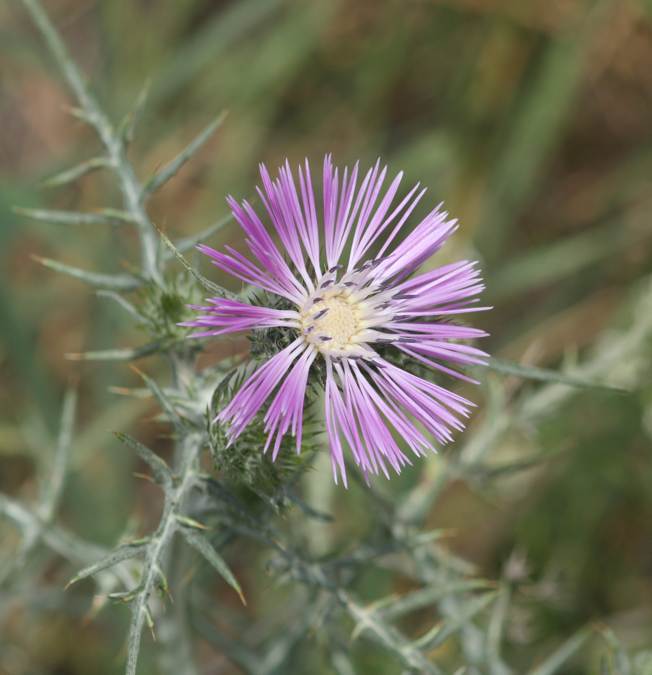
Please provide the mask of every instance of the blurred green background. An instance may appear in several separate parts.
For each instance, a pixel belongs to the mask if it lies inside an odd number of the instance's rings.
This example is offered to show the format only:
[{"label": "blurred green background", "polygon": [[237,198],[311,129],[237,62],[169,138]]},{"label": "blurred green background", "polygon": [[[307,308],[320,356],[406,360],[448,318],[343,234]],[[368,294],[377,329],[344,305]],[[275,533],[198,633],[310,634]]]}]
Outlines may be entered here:
[{"label": "blurred green background", "polygon": [[[514,658],[528,666],[545,650],[591,620],[608,623],[628,649],[652,648],[652,303],[644,300],[652,294],[652,3],[646,0],[319,0],[51,0],[43,2],[103,104],[117,119],[131,108],[145,80],[151,80],[150,98],[130,155],[144,177],[163,165],[221,110],[230,111],[222,129],[152,202],[152,219],[174,238],[195,233],[226,215],[225,195],[251,196],[258,163],[310,158],[318,164],[327,151],[341,164],[381,157],[413,183],[420,180],[462,225],[443,257],[477,256],[482,262],[491,312],[475,321],[493,334],[484,346],[495,355],[549,368],[576,360],[592,363],[591,378],[630,388],[627,396],[588,390],[542,400],[533,424],[515,425],[490,451],[493,470],[476,481],[451,481],[433,506],[429,524],[455,529],[449,546],[476,564],[483,577],[499,578],[508,564],[524,567],[529,582],[519,599],[507,634]],[[129,268],[137,242],[128,228],[31,223],[12,212],[13,206],[92,210],[118,199],[111,181],[94,174],[65,189],[42,188],[44,178],[93,154],[98,142],[85,126],[64,111],[71,101],[19,2],[11,0],[0,8],[0,491],[24,501],[35,495],[39,468],[48,462],[63,391],[70,381],[80,381],[81,411],[61,521],[85,538],[105,544],[155,522],[158,497],[154,489],[133,477],[134,459],[108,432],[127,429],[165,452],[149,401],[120,397],[119,388],[137,383],[129,367],[68,361],[65,353],[136,345],[143,341],[119,312],[81,284],[40,267],[30,256],[41,255],[104,272]],[[122,667],[125,610],[110,608],[87,622],[88,596],[62,588],[72,570],[43,556],[20,583],[21,594],[0,588],[1,675],[119,673]],[[256,598],[248,611],[265,611],[266,581],[255,581],[257,570],[236,559],[233,564]],[[488,374],[487,381],[500,388],[503,408],[537,385]],[[197,649],[206,673],[237,672],[206,642]],[[16,532],[0,519],[0,562],[10,560],[17,544]],[[563,673],[598,673],[597,656],[588,648]],[[369,646],[360,672],[401,672],[377,659]],[[238,230],[230,224],[209,241],[214,246],[237,240]],[[392,485],[396,501],[418,479],[416,474]],[[513,463],[534,456],[543,459],[526,470]],[[470,394],[486,409],[487,388]],[[437,473],[441,459],[432,457],[425,472]],[[145,360],[141,367],[155,372],[158,364]],[[298,665],[291,672],[322,672]],[[211,596],[223,603],[224,589]],[[381,593],[369,587],[368,600]]]}]

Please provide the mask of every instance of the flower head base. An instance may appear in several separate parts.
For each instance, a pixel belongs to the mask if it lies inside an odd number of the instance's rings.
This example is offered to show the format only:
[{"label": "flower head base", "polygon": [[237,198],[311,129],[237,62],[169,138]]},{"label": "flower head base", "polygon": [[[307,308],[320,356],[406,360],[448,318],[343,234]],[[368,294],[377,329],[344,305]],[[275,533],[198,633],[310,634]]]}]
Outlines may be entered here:
[{"label": "flower head base", "polygon": [[460,430],[472,404],[464,398],[395,365],[385,353],[389,347],[422,364],[461,379],[471,379],[454,369],[458,365],[486,363],[485,353],[460,341],[487,335],[483,331],[449,322],[452,316],[483,309],[475,304],[483,286],[474,262],[463,261],[411,276],[440,247],[457,227],[438,206],[410,230],[404,224],[426,191],[416,186],[392,209],[402,175],[398,175],[380,197],[387,170],[377,162],[358,183],[358,165],[341,175],[328,156],[324,159],[322,207],[319,215],[308,162],[298,170],[298,186],[287,161],[275,181],[261,165],[262,188],[257,191],[284,252],[277,245],[251,205],[228,198],[235,217],[247,236],[246,241],[257,264],[228,246],[224,254],[204,245],[199,247],[218,267],[242,280],[287,299],[295,309],[275,309],[222,298],[210,298],[207,305],[193,307],[202,314],[186,324],[204,329],[194,336],[215,336],[249,329],[284,328],[293,336],[292,342],[262,365],[245,383],[216,419],[227,425],[231,442],[242,432],[271,397],[264,417],[267,440],[265,451],[273,445],[272,456],[276,458],[284,434],[293,433],[300,451],[304,404],[310,368],[317,358],[325,363],[325,420],[335,481],[340,475],[346,485],[344,441],[364,474],[388,473],[388,465],[397,472],[410,461],[406,449],[418,456],[432,448],[429,435],[441,444],[451,440],[453,430]]}]

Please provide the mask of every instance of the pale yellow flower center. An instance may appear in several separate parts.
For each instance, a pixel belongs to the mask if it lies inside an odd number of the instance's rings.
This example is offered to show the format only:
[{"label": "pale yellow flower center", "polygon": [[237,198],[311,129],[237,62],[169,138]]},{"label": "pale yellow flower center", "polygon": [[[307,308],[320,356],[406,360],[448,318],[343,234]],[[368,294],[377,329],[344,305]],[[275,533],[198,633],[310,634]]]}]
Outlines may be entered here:
[{"label": "pale yellow flower center", "polygon": [[301,312],[301,320],[305,339],[324,353],[344,350],[354,346],[357,342],[355,338],[363,328],[361,317],[361,310],[357,303],[353,301],[347,293],[340,291],[331,291],[330,294],[324,293],[320,299],[307,309]]}]

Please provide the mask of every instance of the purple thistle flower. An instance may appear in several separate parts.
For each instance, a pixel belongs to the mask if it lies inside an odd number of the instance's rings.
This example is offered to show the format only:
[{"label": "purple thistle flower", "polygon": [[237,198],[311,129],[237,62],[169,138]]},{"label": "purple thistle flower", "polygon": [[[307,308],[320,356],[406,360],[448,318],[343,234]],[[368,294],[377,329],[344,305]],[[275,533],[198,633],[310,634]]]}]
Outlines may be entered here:
[{"label": "purple thistle flower", "polygon": [[323,205],[319,214],[308,161],[298,169],[298,184],[287,161],[274,181],[264,165],[260,167],[263,189],[256,188],[281,247],[277,244],[251,205],[229,197],[228,203],[244,232],[255,263],[227,245],[222,253],[202,244],[199,248],[216,266],[241,280],[287,299],[294,308],[286,310],[262,307],[220,297],[208,299],[206,306],[193,307],[202,314],[184,325],[205,329],[193,336],[215,336],[244,330],[284,327],[291,331],[295,340],[254,372],[215,420],[227,424],[229,442],[234,441],[272,396],[264,418],[267,437],[265,452],[272,445],[272,459],[277,457],[283,435],[294,434],[298,453],[301,446],[304,402],[310,369],[317,358],[324,361],[326,377],[324,397],[326,427],[334,477],[347,483],[343,450],[344,440],[365,476],[381,472],[389,478],[388,465],[398,473],[410,460],[397,441],[399,437],[419,457],[432,447],[424,431],[443,444],[452,439],[452,430],[461,430],[473,404],[461,396],[402,369],[382,357],[374,347],[387,344],[426,365],[460,379],[474,381],[453,368],[457,365],[486,364],[486,353],[458,341],[486,336],[483,330],[449,323],[450,316],[489,308],[476,306],[478,296],[484,288],[475,262],[460,261],[411,277],[458,227],[438,206],[410,231],[403,226],[426,191],[417,184],[396,206],[392,207],[403,173],[399,173],[381,196],[387,172],[378,162],[359,180],[358,164],[341,174],[328,155],[323,163]]}]

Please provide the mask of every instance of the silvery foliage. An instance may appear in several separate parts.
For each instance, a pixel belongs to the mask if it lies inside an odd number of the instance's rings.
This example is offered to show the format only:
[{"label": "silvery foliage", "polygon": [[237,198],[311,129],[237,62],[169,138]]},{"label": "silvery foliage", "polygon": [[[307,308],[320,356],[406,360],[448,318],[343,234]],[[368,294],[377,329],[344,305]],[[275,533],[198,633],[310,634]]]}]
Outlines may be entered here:
[{"label": "silvery foliage", "polygon": [[[143,184],[126,154],[147,97],[145,91],[121,123],[114,126],[92,95],[38,0],[22,0],[77,102],[71,112],[97,132],[103,153],[51,178],[50,185],[65,185],[95,170],[111,172],[122,194],[122,206],[89,213],[48,210],[22,210],[29,217],[54,224],[129,224],[136,229],[141,247],[138,272],[113,274],[75,268],[55,260],[40,259],[44,266],[86,282],[107,300],[117,303],[151,338],[139,347],[78,354],[77,359],[129,362],[156,353],[170,364],[170,382],[165,386],[143,372],[144,394],[154,397],[175,441],[171,465],[135,438],[120,432],[115,435],[149,468],[149,477],[163,493],[163,507],[157,527],[145,538],[124,540],[110,550],[84,540],[57,523],[75,425],[76,393],[70,390],[64,399],[59,433],[38,502],[30,505],[0,494],[0,513],[20,532],[21,542],[14,559],[0,570],[0,585],[11,593],[24,562],[38,550],[67,561],[74,572],[70,584],[92,577],[96,585],[94,613],[108,601],[127,604],[132,612],[127,639],[126,675],[139,673],[139,655],[146,628],[156,634],[162,672],[195,674],[202,671],[195,658],[194,639],[202,637],[246,672],[260,674],[283,672],[302,640],[316,641],[322,658],[337,674],[355,673],[352,652],[357,641],[372,641],[393,657],[400,672],[443,673],[452,665],[457,673],[505,675],[519,671],[503,657],[506,630],[519,616],[519,593],[529,582],[524,560],[513,555],[499,580],[478,579],[472,565],[452,554],[442,542],[445,532],[424,530],[425,519],[448,484],[459,479],[478,486],[500,475],[536,465],[543,457],[537,456],[506,465],[491,462],[492,451],[513,428],[528,433],[541,417],[553,414],[573,394],[573,387],[591,387],[622,359],[635,358],[652,333],[652,291],[647,287],[633,300],[632,324],[597,347],[585,362],[560,373],[493,360],[490,366],[499,376],[489,378],[487,413],[457,451],[438,461],[439,471],[426,473],[412,491],[400,501],[390,501],[372,486],[362,486],[374,522],[346,551],[315,550],[308,540],[312,531],[323,533],[334,518],[302,501],[301,482],[322,442],[318,420],[307,420],[303,454],[298,458],[288,449],[274,465],[260,453],[263,425],[257,422],[226,452],[224,434],[209,421],[237,387],[251,363],[237,369],[227,360],[200,373],[196,368],[197,343],[189,343],[177,323],[185,318],[185,305],[207,292],[214,295],[228,292],[202,276],[184,259],[184,253],[225,226],[228,217],[191,238],[173,243],[156,229],[147,212],[147,199],[166,184],[223,123],[221,114],[180,153]],[[268,573],[280,584],[287,584],[289,600],[276,616],[254,619],[226,610],[221,617],[241,637],[237,640],[218,631],[209,618],[219,612],[202,593],[169,586],[169,571],[180,564],[196,571],[196,555],[246,603],[244,592],[227,559],[229,550],[239,539],[255,542],[268,557]],[[553,648],[529,671],[530,675],[548,675],[559,671],[590,640],[601,641],[603,673],[643,673],[646,655],[629,656],[609,629],[588,626]],[[360,598],[355,583],[369,568],[399,574],[409,582],[409,590],[367,602]],[[524,389],[514,400],[508,400],[501,375],[539,380],[542,386]],[[437,619],[414,636],[409,618],[416,614]],[[274,335],[252,347],[253,356],[275,352]],[[207,450],[220,471],[207,473],[199,461]],[[285,527],[290,510],[303,527]],[[457,651],[439,651],[446,644],[456,644]],[[437,655],[446,653],[446,667]],[[200,574],[196,585],[209,579]]]}]

